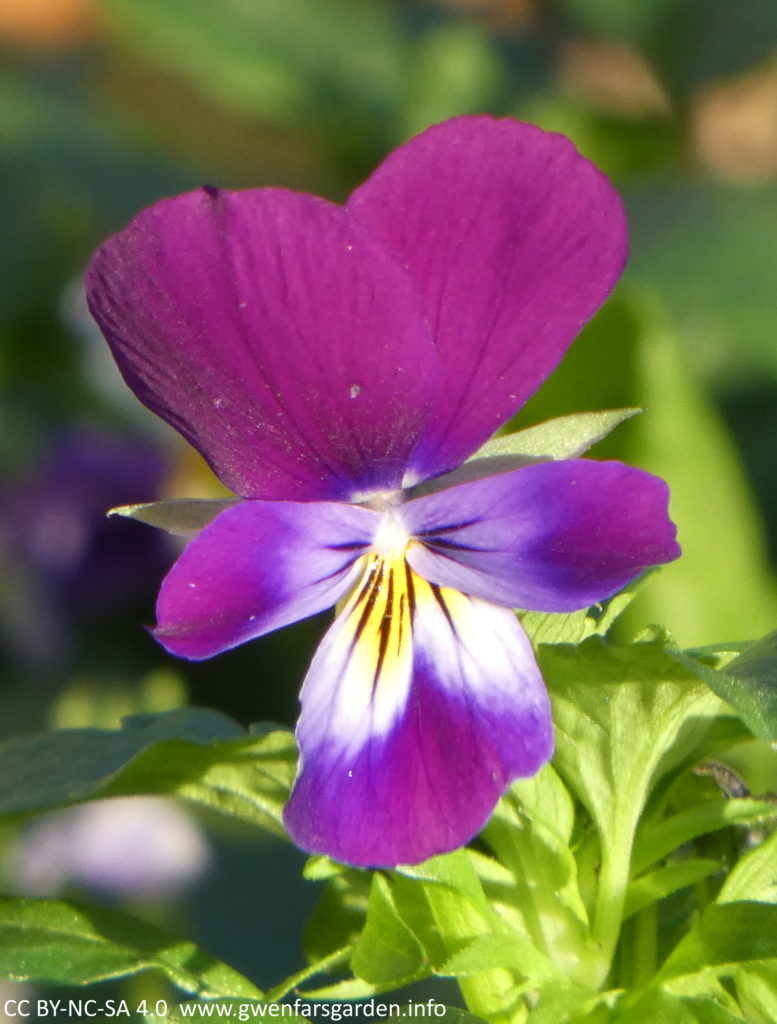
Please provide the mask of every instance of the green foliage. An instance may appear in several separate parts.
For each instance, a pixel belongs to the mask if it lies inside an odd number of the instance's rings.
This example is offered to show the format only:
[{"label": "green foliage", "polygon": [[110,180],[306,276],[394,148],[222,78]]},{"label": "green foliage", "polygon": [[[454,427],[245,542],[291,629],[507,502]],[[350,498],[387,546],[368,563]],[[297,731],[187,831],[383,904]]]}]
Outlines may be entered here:
[{"label": "green foliage", "polygon": [[176,795],[196,804],[283,835],[281,812],[293,778],[296,760],[293,736],[280,728],[249,735],[224,715],[199,709],[183,709],[155,715],[140,715],[126,719],[122,730],[73,729],[19,738],[0,743],[0,820],[100,797],[146,794]]},{"label": "green foliage", "polygon": [[0,902],[0,973],[6,978],[68,984],[84,984],[154,970],[160,971],[180,990],[210,998],[226,996],[260,998],[263,994],[242,975],[200,950],[192,943],[178,939],[149,924],[112,909],[62,901],[5,899]]},{"label": "green foliage", "polygon": [[[472,1014],[498,1024],[660,1020],[703,1022],[742,1020],[742,1005],[765,1017],[775,997],[777,942],[774,872],[777,802],[747,796],[730,799],[710,792],[708,780],[689,774],[692,767],[710,756],[718,758],[746,734],[744,721],[755,708],[760,722],[770,720],[773,695],[768,686],[751,686],[752,678],[770,679],[775,658],[770,638],[729,661],[680,651],[658,631],[643,641],[623,646],[601,635],[628,595],[613,609],[586,616],[556,616],[535,626],[560,642],[539,644],[539,658],[553,701],[556,736],[555,759],[532,778],[516,782],[499,804],[477,847],[387,872],[357,872],[322,858],[311,858],[306,873],[324,887],[308,933],[309,967],[264,994],[192,945],[120,913],[59,901],[6,900],[3,905],[0,975],[11,978],[83,984],[155,969],[182,991],[204,999],[280,1000],[302,987],[305,997],[340,1001],[369,997],[430,976],[456,977]],[[167,793],[275,833],[282,831],[280,812],[294,774],[294,752],[291,734],[269,727],[247,734],[226,717],[206,711],[183,710],[129,718],[119,730],[79,729],[13,740],[0,745],[0,813],[8,819],[85,799],[135,793]],[[720,679],[744,679],[750,703],[740,713],[718,695]],[[740,855],[724,880],[731,842],[717,842],[748,826],[757,844]],[[332,981],[306,988],[322,972]]]}]

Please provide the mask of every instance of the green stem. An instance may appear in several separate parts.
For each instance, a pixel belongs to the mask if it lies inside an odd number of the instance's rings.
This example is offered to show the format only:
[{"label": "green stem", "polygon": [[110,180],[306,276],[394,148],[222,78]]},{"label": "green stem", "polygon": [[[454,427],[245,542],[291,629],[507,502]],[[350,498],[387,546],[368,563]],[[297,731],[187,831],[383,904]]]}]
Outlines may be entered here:
[{"label": "green stem", "polygon": [[652,904],[637,914],[635,922],[633,951],[632,956],[632,986],[638,989],[646,986],[653,977],[657,967],[657,948],[658,914],[656,904]]},{"label": "green stem", "polygon": [[597,899],[592,930],[592,935],[598,947],[599,966],[593,979],[598,987],[603,986],[610,971],[622,924],[625,897],[629,882],[632,847],[636,822],[628,819],[608,835],[602,834],[602,859]]}]

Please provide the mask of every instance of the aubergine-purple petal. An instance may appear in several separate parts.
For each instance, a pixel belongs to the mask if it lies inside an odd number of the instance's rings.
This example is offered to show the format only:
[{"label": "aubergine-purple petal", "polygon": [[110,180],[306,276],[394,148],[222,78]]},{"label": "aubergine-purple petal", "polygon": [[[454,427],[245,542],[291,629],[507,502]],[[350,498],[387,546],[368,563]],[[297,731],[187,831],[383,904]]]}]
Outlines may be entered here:
[{"label": "aubergine-purple petal", "polygon": [[516,778],[534,774],[552,754],[552,725],[548,698],[528,639],[513,612],[480,600],[432,588],[417,579],[412,627],[412,649],[394,661],[388,652],[372,684],[343,653],[352,649],[347,610],[336,620],[317,651],[301,692],[302,711],[297,730],[301,767],[283,818],[297,845],[356,866],[377,867],[417,862],[465,844],[483,827],[506,786]]},{"label": "aubergine-purple petal", "polygon": [[410,453],[424,429],[428,407],[438,387],[438,363],[412,280],[371,230],[341,208],[315,197],[270,188],[235,192],[204,189],[154,204],[104,244],[94,256],[85,278],[89,305],[129,386],[145,404],[179,430],[204,456],[220,479],[236,494],[255,498],[307,500],[352,499],[357,493],[399,487]]},{"label": "aubergine-purple petal", "polygon": [[400,512],[409,531],[421,542],[410,545],[407,560],[415,571],[432,582],[487,598],[502,605],[549,612],[573,611],[609,597],[649,567],[675,560],[680,554],[675,527],[668,515],[668,487],[664,481],[644,471],[619,463],[575,460],[534,464],[508,473],[456,486],[408,502]]},{"label": "aubergine-purple petal", "polygon": [[261,635],[331,607],[354,583],[354,563],[370,542],[378,518],[373,511],[343,503],[319,502],[301,503],[259,501],[246,501],[225,510],[188,545],[162,584],[157,604],[157,625],[153,633],[170,652],[193,660],[206,658]]},{"label": "aubergine-purple petal", "polygon": [[556,366],[574,337],[606,298],[622,270],[627,254],[626,226],[621,201],[605,176],[563,137],[513,120],[462,116],[431,128],[394,151],[352,196],[347,208],[383,238],[416,280],[442,363],[442,385],[432,405],[429,423],[413,455],[408,480],[413,482],[450,470],[475,451],[529,397]]}]

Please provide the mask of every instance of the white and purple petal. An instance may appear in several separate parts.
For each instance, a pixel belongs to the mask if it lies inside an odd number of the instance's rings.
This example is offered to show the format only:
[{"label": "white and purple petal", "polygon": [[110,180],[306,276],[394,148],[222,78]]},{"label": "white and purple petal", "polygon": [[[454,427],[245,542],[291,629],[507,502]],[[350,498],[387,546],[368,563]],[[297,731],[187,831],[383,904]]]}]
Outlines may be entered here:
[{"label": "white and purple petal", "polygon": [[664,481],[643,471],[615,462],[573,460],[542,463],[428,494],[402,506],[399,513],[407,531],[417,539],[408,549],[407,559],[414,570],[432,582],[513,607],[551,612],[574,611],[609,597],[648,568],[679,557],[675,526],[668,517],[668,488]]},{"label": "white and purple petal", "polygon": [[372,231],[341,208],[317,198],[272,188],[235,192],[203,189],[158,203],[139,214],[126,229],[108,240],[94,255],[85,279],[90,309],[106,337],[126,381],[144,403],[179,430],[203,454],[221,480],[237,494],[253,498],[295,500],[350,500],[357,494],[400,486],[410,453],[424,429],[428,408],[438,385],[438,359],[424,321],[413,280]]},{"label": "white and purple petal", "polygon": [[359,866],[388,866],[416,862],[463,845],[483,827],[502,792],[514,778],[534,774],[553,752],[549,701],[529,643],[513,612],[431,585],[413,574],[400,558],[391,563],[374,556],[362,583],[324,639],[312,663],[302,691],[302,712],[297,730],[301,768],[285,813],[285,824],[298,846]]},{"label": "white and purple petal", "polygon": [[245,501],[225,510],[188,545],[163,582],[157,604],[157,626],[153,634],[171,653],[192,659],[203,659],[330,607],[352,587],[359,573],[358,561],[368,548],[380,517],[370,510],[342,503]]},{"label": "white and purple petal", "polygon": [[487,440],[531,395],[556,366],[574,337],[606,298],[622,270],[627,254],[626,226],[621,201],[605,176],[563,137],[511,119],[462,116],[433,127],[393,152],[352,196],[347,207],[384,240],[418,283],[426,316],[442,360],[442,386],[432,406],[429,423],[413,455],[407,484],[453,469]]}]

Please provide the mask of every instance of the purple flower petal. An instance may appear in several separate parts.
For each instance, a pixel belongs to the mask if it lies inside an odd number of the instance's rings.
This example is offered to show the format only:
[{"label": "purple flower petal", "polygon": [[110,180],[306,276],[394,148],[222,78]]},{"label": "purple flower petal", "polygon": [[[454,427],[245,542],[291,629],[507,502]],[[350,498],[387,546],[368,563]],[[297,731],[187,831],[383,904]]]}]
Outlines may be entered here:
[{"label": "purple flower petal", "polygon": [[205,189],[154,204],[96,252],[86,278],[89,305],[129,385],[146,405],[173,425],[203,454],[221,480],[236,493],[249,497],[302,500],[349,499],[360,492],[398,487],[408,458],[423,429],[428,406],[437,385],[437,357],[423,321],[413,281],[373,235],[344,210],[317,198],[274,189],[233,192]]},{"label": "purple flower petal", "polygon": [[324,639],[314,659],[302,690],[302,711],[297,733],[301,753],[300,772],[285,812],[285,824],[298,846],[359,866],[387,866],[416,862],[463,845],[482,828],[502,792],[513,779],[535,773],[552,752],[552,729],[548,699],[528,640],[512,611],[430,585],[410,572],[401,560],[387,563],[374,557],[364,581]]},{"label": "purple flower petal", "polygon": [[334,604],[356,580],[359,570],[354,564],[369,543],[379,517],[373,511],[345,504],[247,501],[225,510],[189,544],[162,584],[157,606],[156,636],[171,653],[193,659],[206,658],[285,625],[321,611]]},{"label": "purple flower petal", "polygon": [[623,268],[627,252],[626,228],[621,202],[605,176],[578,153],[567,139],[515,121],[462,116],[432,128],[396,150],[352,196],[347,207],[384,238],[418,282],[431,331],[442,358],[443,385],[432,408],[430,423],[412,458],[410,483],[450,470],[475,451],[530,396],[555,367],[575,335],[606,298]]},{"label": "purple flower petal", "polygon": [[668,517],[668,487],[662,480],[645,472],[619,463],[578,460],[536,464],[508,473],[435,492],[401,506],[401,517],[408,530],[423,543],[411,544],[406,557],[414,570],[433,582],[513,607],[552,612],[577,610],[612,595],[648,567],[671,561],[680,555],[674,525]]}]

